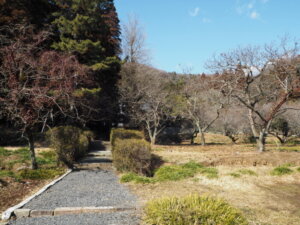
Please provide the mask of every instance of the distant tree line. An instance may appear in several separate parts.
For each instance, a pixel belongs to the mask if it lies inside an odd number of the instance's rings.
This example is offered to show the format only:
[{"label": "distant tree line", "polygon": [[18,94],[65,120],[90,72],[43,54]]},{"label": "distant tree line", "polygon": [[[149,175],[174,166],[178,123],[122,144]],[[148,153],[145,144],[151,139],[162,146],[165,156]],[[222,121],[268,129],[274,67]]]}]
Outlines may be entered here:
[{"label": "distant tree line", "polygon": [[[122,79],[119,83],[120,94],[124,112],[131,123],[146,130],[152,144],[156,143],[158,137],[164,133],[164,129],[172,124],[188,122],[191,128],[190,135],[191,143],[195,142],[194,138],[199,132],[201,144],[205,146],[205,132],[210,131],[220,132],[229,137],[234,144],[242,133],[251,136],[256,143],[259,152],[265,151],[266,135],[273,135],[282,143],[286,142],[291,135],[299,135],[299,122],[300,105],[298,99],[300,95],[300,66],[299,45],[285,37],[280,40],[279,44],[273,44],[261,46],[250,46],[223,53],[208,61],[207,66],[212,71],[211,75],[198,75],[169,73],[147,66],[144,62],[145,46],[140,46],[144,41],[143,35],[139,34],[137,22],[130,21],[125,31],[124,43],[127,50],[134,49],[134,51],[127,51],[129,60],[122,66],[121,74]],[[137,47],[141,47],[141,51],[137,51]],[[133,54],[139,52],[144,54]]]}]

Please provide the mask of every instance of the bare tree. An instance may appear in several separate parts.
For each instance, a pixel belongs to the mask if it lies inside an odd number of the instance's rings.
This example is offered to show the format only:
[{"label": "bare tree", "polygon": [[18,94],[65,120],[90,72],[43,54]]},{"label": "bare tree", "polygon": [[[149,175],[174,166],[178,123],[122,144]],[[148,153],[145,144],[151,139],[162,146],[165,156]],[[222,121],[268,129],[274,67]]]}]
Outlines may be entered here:
[{"label": "bare tree", "polygon": [[229,137],[233,144],[235,144],[241,138],[243,134],[247,134],[251,133],[250,129],[249,124],[247,121],[247,110],[244,108],[236,105],[230,104],[232,105],[226,105],[222,111],[222,113],[219,118],[216,122],[213,127],[213,130],[219,132],[223,133],[223,135]]},{"label": "bare tree", "polygon": [[248,110],[248,117],[253,135],[256,139],[259,153],[265,151],[265,141],[270,129],[273,119],[289,109],[283,107],[290,99],[299,97],[299,75],[298,67],[300,62],[299,53],[299,49],[297,43],[290,43],[284,38],[279,45],[273,43],[264,47],[254,46],[250,46],[243,48],[239,48],[230,52],[221,54],[208,63],[209,67],[221,74],[218,80],[220,88],[225,96],[229,96],[235,99]]},{"label": "bare tree", "polygon": [[123,25],[122,34],[122,49],[124,57],[127,62],[138,63],[147,64],[150,60],[149,55],[149,51],[146,47],[146,35],[144,30],[136,16],[132,15],[128,17],[128,21],[127,23]]},{"label": "bare tree", "polygon": [[[195,129],[195,137],[199,132],[201,136],[201,144],[204,145],[206,144],[205,138],[205,134],[208,130],[216,121],[219,118],[221,109],[223,108],[223,104],[221,100],[221,94],[219,90],[215,90],[211,85],[211,79],[206,76],[190,76],[186,81],[182,92],[183,96],[181,106],[179,113],[185,118],[191,120],[194,125]],[[190,143],[193,143],[194,134]]]},{"label": "bare tree", "polygon": [[[88,111],[93,108],[88,106],[88,101],[82,103],[82,98],[76,96],[76,91],[81,88],[83,84],[93,83],[87,72],[87,68],[78,63],[76,57],[56,52],[43,49],[43,43],[47,40],[48,36],[47,32],[42,32],[35,34],[30,27],[15,27],[13,32],[17,35],[14,40],[4,41],[5,45],[1,46],[0,53],[1,62],[0,67],[0,102],[1,106],[0,111],[1,116],[22,130],[23,135],[27,138],[29,144],[33,169],[37,169],[37,164],[35,156],[34,139],[34,133],[38,131],[43,131],[48,124],[52,124],[57,117],[63,118],[70,117],[82,120],[90,115]],[[88,108],[87,112],[84,108]]]},{"label": "bare tree", "polygon": [[164,122],[170,114],[167,105],[167,98],[169,94],[169,91],[167,87],[167,82],[164,72],[144,65],[133,63],[126,63],[123,67],[121,73],[122,78],[119,85],[120,92],[124,110],[131,119],[139,124],[143,125],[146,129],[150,138],[151,144],[155,144],[157,135],[164,129]]}]

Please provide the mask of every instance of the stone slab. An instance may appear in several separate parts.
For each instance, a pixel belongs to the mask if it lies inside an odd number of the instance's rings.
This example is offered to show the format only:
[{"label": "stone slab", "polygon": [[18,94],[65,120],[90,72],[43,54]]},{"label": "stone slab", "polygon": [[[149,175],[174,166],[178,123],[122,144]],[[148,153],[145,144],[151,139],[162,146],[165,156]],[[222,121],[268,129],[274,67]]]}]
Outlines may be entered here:
[{"label": "stone slab", "polygon": [[82,213],[82,207],[62,207],[54,209],[54,216],[62,215],[73,214],[78,214]]},{"label": "stone slab", "polygon": [[54,215],[54,211],[52,210],[32,210],[30,213],[30,217],[39,217],[48,216],[52,216]]},{"label": "stone slab", "polygon": [[29,217],[31,210],[32,209],[16,209],[14,212],[14,213],[17,218],[28,217]]}]

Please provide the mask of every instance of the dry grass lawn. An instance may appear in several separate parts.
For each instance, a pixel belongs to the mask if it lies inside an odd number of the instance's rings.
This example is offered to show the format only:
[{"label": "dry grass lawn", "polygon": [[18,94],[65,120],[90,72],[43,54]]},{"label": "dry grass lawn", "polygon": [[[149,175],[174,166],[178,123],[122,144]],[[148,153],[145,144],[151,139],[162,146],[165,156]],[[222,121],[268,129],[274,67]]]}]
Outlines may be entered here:
[{"label": "dry grass lawn", "polygon": [[[300,225],[300,173],[296,170],[300,165],[300,152],[297,151],[298,146],[281,147],[286,151],[282,152],[278,151],[276,144],[268,144],[268,152],[261,154],[255,152],[255,146],[247,144],[230,145],[228,141],[224,143],[225,137],[218,138],[214,135],[209,135],[210,141],[216,143],[216,139],[225,144],[215,144],[202,147],[197,145],[192,146],[188,145],[176,146],[155,146],[155,154],[159,155],[168,164],[178,164],[193,161],[216,167],[219,173],[219,178],[213,179],[209,179],[202,175],[196,175],[195,177],[179,181],[155,183],[153,184],[129,184],[130,188],[138,195],[142,203],[144,203],[151,199],[167,196],[182,196],[193,193],[207,194],[223,198],[243,211],[251,224],[260,225]],[[272,176],[270,173],[275,166],[289,163],[294,172],[290,175]],[[252,170],[252,175],[240,173],[239,170],[246,171]],[[293,148],[292,152],[288,148]]]}]

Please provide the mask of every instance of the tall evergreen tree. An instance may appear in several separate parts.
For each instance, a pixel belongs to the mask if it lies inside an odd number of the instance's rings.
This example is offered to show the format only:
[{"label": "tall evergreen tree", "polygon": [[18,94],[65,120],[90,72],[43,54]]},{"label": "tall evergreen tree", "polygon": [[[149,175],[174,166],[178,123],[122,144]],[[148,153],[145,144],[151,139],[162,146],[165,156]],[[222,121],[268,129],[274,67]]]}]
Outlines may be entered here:
[{"label": "tall evergreen tree", "polygon": [[118,110],[117,97],[117,90],[116,85],[120,68],[120,61],[118,56],[120,52],[120,32],[119,21],[114,4],[113,0],[55,0],[59,10],[54,13],[55,19],[53,22],[56,28],[59,38],[52,46],[54,49],[76,55],[80,62],[88,66],[93,72],[99,88],[101,89],[99,95],[100,99],[98,103],[101,109],[101,113],[97,119],[103,118],[103,120],[112,120],[115,116]]},{"label": "tall evergreen tree", "polygon": [[49,16],[54,9],[55,5],[51,1],[45,0],[0,0],[0,26],[18,24],[34,25],[38,28],[45,26],[49,21]]}]

